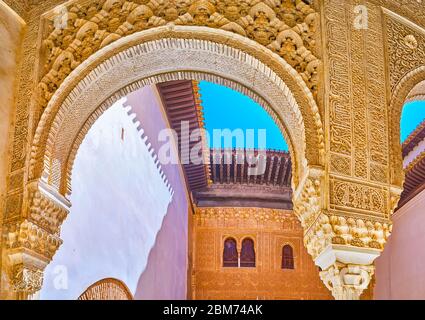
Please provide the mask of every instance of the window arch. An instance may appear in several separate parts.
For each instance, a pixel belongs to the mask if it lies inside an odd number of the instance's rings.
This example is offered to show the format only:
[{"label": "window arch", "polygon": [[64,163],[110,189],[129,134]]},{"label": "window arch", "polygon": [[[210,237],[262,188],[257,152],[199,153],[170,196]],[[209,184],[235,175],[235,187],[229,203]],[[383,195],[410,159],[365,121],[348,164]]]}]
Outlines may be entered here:
[{"label": "window arch", "polygon": [[254,242],[251,238],[247,238],[242,241],[242,245],[240,261],[240,266],[243,267],[255,267],[255,255]]},{"label": "window arch", "polygon": [[237,244],[235,239],[231,238],[227,238],[224,243],[223,256],[223,267],[238,267],[238,257]]},{"label": "window arch", "polygon": [[282,249],[282,269],[294,269],[294,265],[293,248],[289,245],[284,245]]}]

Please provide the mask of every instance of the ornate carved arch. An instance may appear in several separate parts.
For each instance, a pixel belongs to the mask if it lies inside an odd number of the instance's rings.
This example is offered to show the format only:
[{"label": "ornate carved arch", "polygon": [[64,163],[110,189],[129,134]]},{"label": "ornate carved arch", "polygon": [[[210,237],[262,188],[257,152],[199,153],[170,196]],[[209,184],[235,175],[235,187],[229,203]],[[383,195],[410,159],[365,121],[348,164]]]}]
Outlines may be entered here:
[{"label": "ornate carved arch", "polygon": [[405,103],[411,100],[410,94],[420,85],[425,81],[425,66],[422,66],[406,74],[399,82],[392,93],[389,110],[391,122],[390,131],[390,137],[391,153],[390,155],[393,165],[391,169],[391,183],[394,185],[402,185],[404,177],[402,161],[402,157],[400,137],[400,125],[402,110]]},{"label": "ornate carved arch", "polygon": [[[128,93],[147,84],[174,79],[208,79],[215,82],[227,83],[233,88],[249,95],[269,110],[273,110],[275,120],[283,129],[294,158],[294,180],[296,185],[307,165],[319,163],[323,149],[323,131],[317,107],[311,94],[297,72],[282,59],[263,47],[247,39],[234,35],[228,45],[223,44],[229,32],[199,27],[165,26],[130,35],[98,51],[76,68],[65,80],[52,97],[41,119],[36,132],[32,149],[30,168],[30,179],[43,176],[48,183],[65,195],[69,185],[68,179],[74,154],[83,135],[79,134],[80,128],[89,128],[90,119],[95,120],[99,112],[95,112],[99,106],[105,108],[107,104]],[[256,58],[248,54],[245,49],[271,61],[277,68],[276,72]],[[203,40],[204,38],[213,39],[218,42]],[[182,57],[176,62],[176,56]],[[74,121],[73,125],[69,126],[70,121]],[[88,119],[89,123],[82,123]]]}]

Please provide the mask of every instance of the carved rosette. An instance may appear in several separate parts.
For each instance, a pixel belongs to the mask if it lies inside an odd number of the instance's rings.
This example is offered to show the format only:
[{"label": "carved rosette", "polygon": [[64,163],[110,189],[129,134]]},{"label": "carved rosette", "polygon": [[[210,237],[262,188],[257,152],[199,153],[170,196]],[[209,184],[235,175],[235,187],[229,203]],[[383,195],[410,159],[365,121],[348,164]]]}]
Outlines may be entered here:
[{"label": "carved rosette", "polygon": [[327,288],[331,291],[336,300],[359,300],[362,293],[368,286],[372,278],[374,271],[374,266],[370,265],[366,266],[362,265],[353,265],[336,263],[324,271],[320,271],[320,276]]},{"label": "carved rosette", "polygon": [[29,210],[24,214],[20,220],[9,221],[5,223],[3,237],[8,260],[8,265],[10,284],[17,294],[18,299],[26,299],[31,295],[40,290],[43,282],[43,271],[54,255],[62,243],[62,241],[59,237],[61,224],[67,215],[70,205],[68,201],[62,197],[57,195],[43,182],[30,184],[28,188],[28,196]]}]

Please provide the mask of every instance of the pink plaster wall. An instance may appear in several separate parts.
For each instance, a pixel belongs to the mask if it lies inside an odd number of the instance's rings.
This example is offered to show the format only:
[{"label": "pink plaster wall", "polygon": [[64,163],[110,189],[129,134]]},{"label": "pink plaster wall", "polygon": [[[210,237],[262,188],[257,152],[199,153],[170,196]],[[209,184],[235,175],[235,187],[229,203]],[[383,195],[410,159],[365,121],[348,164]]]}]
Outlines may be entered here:
[{"label": "pink plaster wall", "polygon": [[375,261],[376,269],[376,283],[374,293],[374,299],[425,299],[425,191],[422,191],[394,214],[393,219],[393,231],[385,248],[383,254]]},{"label": "pink plaster wall", "polygon": [[[166,165],[162,164],[162,168],[168,180],[174,191],[173,198],[163,222],[162,228],[158,234],[155,245],[150,253],[147,266],[139,281],[135,295],[135,299],[186,299],[187,295],[188,246],[188,213],[191,209],[189,205],[183,173],[178,165],[170,164]],[[137,118],[157,153],[162,144],[158,140],[159,130],[169,127],[162,105],[154,87],[145,87],[129,95],[126,104],[132,107],[132,112],[136,113]]]},{"label": "pink plaster wall", "polygon": [[[130,95],[125,110],[119,102],[106,111],[92,127],[81,145],[74,165],[72,182],[73,190],[70,199],[73,205],[69,214],[62,226],[61,237],[64,242],[46,269],[43,287],[38,296],[42,299],[75,299],[92,284],[107,277],[115,278],[125,283],[136,299],[187,299],[189,200],[187,196],[183,172],[178,165],[162,165],[160,173],[148,148],[153,147],[153,151],[156,155],[161,145],[158,141],[158,133],[169,126],[154,87],[147,87]],[[137,128],[137,121],[140,121],[139,129],[143,130],[142,138]],[[162,173],[166,175],[167,185],[163,180]],[[175,149],[172,157],[178,157]],[[130,109],[127,116],[126,109]]]}]

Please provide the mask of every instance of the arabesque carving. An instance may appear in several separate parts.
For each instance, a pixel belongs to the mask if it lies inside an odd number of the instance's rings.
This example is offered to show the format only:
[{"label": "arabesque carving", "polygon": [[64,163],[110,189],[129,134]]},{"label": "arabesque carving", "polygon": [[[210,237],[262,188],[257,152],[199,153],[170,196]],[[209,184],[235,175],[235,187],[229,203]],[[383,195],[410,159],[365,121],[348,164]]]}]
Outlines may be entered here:
[{"label": "arabesque carving", "polygon": [[395,87],[404,76],[411,71],[425,64],[425,29],[421,29],[410,22],[407,22],[400,18],[387,11],[385,17],[388,36],[387,48],[390,61],[389,62],[390,85],[393,91]]},{"label": "arabesque carving", "polygon": [[45,52],[44,75],[39,84],[39,101],[42,107],[45,107],[66,77],[79,65],[96,51],[121,38],[137,32],[171,23],[178,25],[203,26],[234,32],[254,40],[260,44],[268,47],[281,56],[293,67],[297,70],[315,95],[317,91],[319,59],[314,54],[317,44],[314,38],[318,27],[318,14],[307,4],[300,0],[290,1],[268,0],[263,2],[257,1],[217,1],[199,0],[173,1],[157,0],[138,2],[132,2],[121,0],[97,0],[85,5],[70,5],[62,16],[57,14],[49,17],[49,34],[43,41],[43,51]]},{"label": "arabesque carving", "polygon": [[[373,274],[373,261],[383,249],[391,231],[391,219],[384,217],[378,220],[370,211],[375,211],[380,213],[388,211],[382,206],[387,206],[387,201],[380,198],[375,190],[369,188],[351,189],[356,185],[348,183],[337,183],[336,198],[349,207],[358,207],[368,211],[368,218],[354,213],[348,214],[343,210],[326,210],[323,197],[324,172],[317,169],[310,169],[309,175],[305,179],[302,186],[294,194],[294,212],[300,220],[304,230],[304,243],[308,252],[322,269],[321,277],[336,299],[358,299],[368,284],[370,279],[356,280],[355,291],[347,281],[348,288],[341,279],[335,276],[340,274],[340,269],[335,269],[335,265],[352,268],[343,263],[346,255],[351,256],[352,251],[352,264],[356,265],[361,269],[370,270],[369,277]],[[391,190],[392,197],[390,203],[392,211],[398,200],[396,190]],[[344,270],[344,275],[348,269]]]},{"label": "arabesque carving", "polygon": [[133,300],[132,295],[128,288],[122,281],[116,279],[110,278],[100,280],[93,284],[83,293],[78,297],[78,300]]}]

